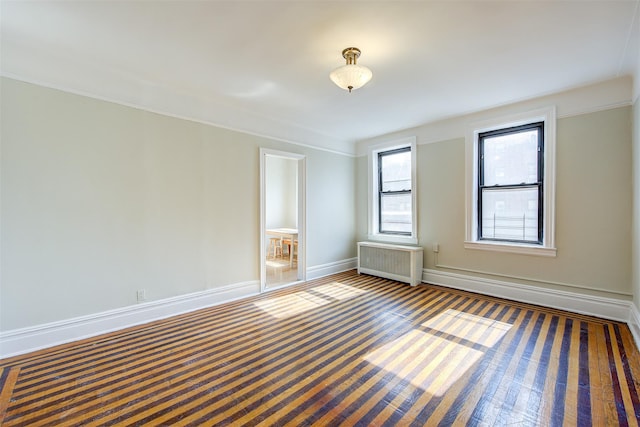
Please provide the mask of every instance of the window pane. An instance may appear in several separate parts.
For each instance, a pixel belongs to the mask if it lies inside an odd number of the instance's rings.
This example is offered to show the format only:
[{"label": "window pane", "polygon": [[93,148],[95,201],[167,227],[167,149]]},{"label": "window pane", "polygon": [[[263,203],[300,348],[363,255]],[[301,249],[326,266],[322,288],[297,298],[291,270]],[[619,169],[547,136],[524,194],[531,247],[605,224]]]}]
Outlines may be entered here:
[{"label": "window pane", "polygon": [[538,188],[509,189],[482,189],[482,238],[491,239],[501,239],[538,242]]},{"label": "window pane", "polygon": [[411,151],[403,151],[402,152],[384,155],[380,158],[381,166],[382,186],[381,191],[385,192],[390,191],[396,191],[411,190]]},{"label": "window pane", "polygon": [[411,217],[412,213],[411,204],[412,199],[411,194],[381,194],[381,209],[380,216],[381,220],[380,229],[381,232],[402,233],[412,233],[412,228]]},{"label": "window pane", "polygon": [[535,183],[539,180],[537,176],[538,148],[538,129],[531,129],[526,131],[483,138],[484,149],[484,186],[530,183]]}]

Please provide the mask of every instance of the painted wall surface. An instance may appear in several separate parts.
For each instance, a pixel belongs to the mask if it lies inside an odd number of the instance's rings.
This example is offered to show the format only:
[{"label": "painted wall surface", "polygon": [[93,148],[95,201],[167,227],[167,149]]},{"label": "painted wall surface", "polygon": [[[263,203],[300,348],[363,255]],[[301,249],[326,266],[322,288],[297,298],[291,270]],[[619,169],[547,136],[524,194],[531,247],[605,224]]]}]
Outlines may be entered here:
[{"label": "painted wall surface", "polygon": [[633,173],[633,190],[632,237],[632,249],[631,253],[632,263],[632,290],[634,297],[634,304],[636,309],[640,309],[640,98],[637,98],[633,108],[633,147],[632,151]]},{"label": "painted wall surface", "polygon": [[266,157],[265,210],[265,216],[266,228],[297,228],[297,161],[295,160],[272,156]]},{"label": "painted wall surface", "polygon": [[136,304],[136,290],[144,288],[150,301],[259,279],[259,147],[307,155],[307,267],[345,260],[355,256],[354,158],[148,112],[4,78],[2,82],[1,235],[0,330],[4,331],[77,317]]},{"label": "painted wall surface", "polygon": [[[511,276],[505,279],[537,286],[621,298],[631,296],[631,179],[632,173],[631,150],[631,107],[621,107],[557,120],[556,238],[557,254],[555,258],[465,249],[465,152],[464,127],[460,129],[460,137],[417,146],[419,245],[425,248],[424,266],[428,269],[442,268],[446,271],[478,276],[482,272]],[[367,157],[360,157],[357,162],[358,180],[358,239],[366,239],[367,203]],[[434,242],[439,242],[440,250],[437,259],[431,249]],[[515,277],[533,280],[519,280]]]},{"label": "painted wall surface", "polygon": [[[355,241],[367,239],[367,158],[341,155],[148,112],[2,78],[1,238],[0,293],[0,330],[5,331],[91,314],[135,304],[136,289],[145,289],[150,301],[259,279],[259,147],[307,155],[307,266],[311,268],[355,257]],[[425,248],[425,268],[439,268],[430,249],[434,241],[440,244],[439,262],[467,275],[474,270],[534,279],[518,281],[532,285],[614,297],[635,294],[636,306],[640,306],[639,245],[638,219],[640,210],[640,178],[631,171],[640,169],[640,112],[636,102],[635,108],[623,107],[558,119],[556,259],[464,249],[464,125],[442,133],[441,140],[421,129],[404,131],[401,136],[418,135],[418,243]],[[623,93],[629,84],[619,79],[612,90],[598,89],[602,93]]]},{"label": "painted wall surface", "polygon": [[636,310],[640,311],[640,53],[637,58],[637,63],[633,80],[633,147],[632,151],[633,171],[633,187],[632,242],[632,249],[631,253],[632,261],[632,288],[634,299],[633,299]]},{"label": "painted wall surface", "polygon": [[[315,155],[312,162],[307,161],[307,174],[316,178],[307,182],[307,224],[323,224],[319,227],[315,227],[313,234],[310,229],[307,234],[307,244],[309,248],[314,247],[323,249],[314,253],[314,264],[308,266],[328,264],[340,260],[350,259],[356,257],[356,243],[355,238],[356,220],[354,202],[356,195],[354,164],[354,157],[338,156],[322,151]],[[340,243],[347,237],[352,246],[346,246]]]}]

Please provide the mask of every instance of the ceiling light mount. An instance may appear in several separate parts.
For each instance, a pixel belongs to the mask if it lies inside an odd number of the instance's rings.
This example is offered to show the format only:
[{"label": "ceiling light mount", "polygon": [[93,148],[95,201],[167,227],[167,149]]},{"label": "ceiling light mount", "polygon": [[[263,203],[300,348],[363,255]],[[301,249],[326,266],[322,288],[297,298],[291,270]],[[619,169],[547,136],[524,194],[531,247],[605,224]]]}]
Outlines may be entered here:
[{"label": "ceiling light mount", "polygon": [[357,59],[360,57],[361,53],[360,49],[359,49],[355,47],[348,47],[343,50],[342,53],[343,58],[345,58],[347,66],[348,65],[356,65]]},{"label": "ceiling light mount", "polygon": [[339,87],[350,92],[363,86],[372,78],[372,73],[370,69],[366,67],[357,64],[357,59],[361,56],[361,51],[356,47],[348,47],[341,52],[346,61],[347,64],[334,70],[330,73],[330,79]]}]

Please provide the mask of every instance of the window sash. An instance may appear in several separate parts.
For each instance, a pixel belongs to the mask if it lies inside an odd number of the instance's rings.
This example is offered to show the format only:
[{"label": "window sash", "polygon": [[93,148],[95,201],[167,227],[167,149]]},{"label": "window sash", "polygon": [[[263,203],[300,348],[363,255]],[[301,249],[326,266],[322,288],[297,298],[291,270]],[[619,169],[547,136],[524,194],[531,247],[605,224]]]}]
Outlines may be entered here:
[{"label": "window sash", "polygon": [[[402,231],[394,230],[384,226],[394,222],[386,222],[383,220],[386,216],[383,212],[383,202],[386,197],[392,197],[398,195],[402,195],[409,196],[409,205],[408,209],[409,221],[399,221],[398,224],[405,224],[405,228],[412,230],[412,223],[414,219],[412,216],[411,195],[412,189],[394,190],[388,190],[384,191],[383,158],[389,156],[407,152],[411,153],[411,146],[391,150],[379,152],[377,157],[378,173],[378,202],[377,207],[378,229],[378,233],[390,235],[411,236],[412,231]],[[409,172],[409,181],[412,188],[413,184],[411,177],[411,169]]]},{"label": "window sash", "polygon": [[[493,130],[481,133],[478,136],[477,221],[477,241],[490,241],[533,244],[542,245],[544,236],[543,228],[544,222],[544,122],[537,122],[518,126]],[[496,184],[485,187],[485,139],[521,133],[533,130],[537,130],[537,182],[529,182],[502,184]],[[537,190],[537,215],[535,239],[527,238],[526,229],[532,226],[527,226],[525,213],[522,223],[522,238],[512,238],[508,236],[496,237],[496,224],[494,211],[494,223],[492,236],[484,232],[484,223],[487,219],[482,217],[484,212],[483,205],[484,195],[496,191],[510,191],[516,192],[532,188]],[[515,219],[501,217],[501,226],[506,230],[515,230]],[[510,221],[513,225],[509,226]]]}]

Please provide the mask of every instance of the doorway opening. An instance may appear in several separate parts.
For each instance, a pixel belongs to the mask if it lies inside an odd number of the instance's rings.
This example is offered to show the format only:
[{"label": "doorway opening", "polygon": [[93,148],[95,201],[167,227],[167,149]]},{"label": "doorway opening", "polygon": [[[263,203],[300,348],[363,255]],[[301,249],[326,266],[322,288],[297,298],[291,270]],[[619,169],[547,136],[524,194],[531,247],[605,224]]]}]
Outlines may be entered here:
[{"label": "doorway opening", "polygon": [[305,173],[306,160],[304,155],[260,148],[260,176],[261,214],[260,235],[261,291],[290,285],[305,280],[306,271],[305,262],[305,200],[306,196]]}]

